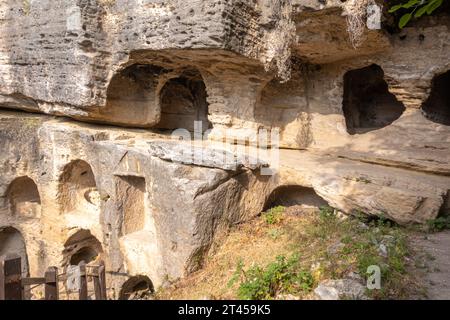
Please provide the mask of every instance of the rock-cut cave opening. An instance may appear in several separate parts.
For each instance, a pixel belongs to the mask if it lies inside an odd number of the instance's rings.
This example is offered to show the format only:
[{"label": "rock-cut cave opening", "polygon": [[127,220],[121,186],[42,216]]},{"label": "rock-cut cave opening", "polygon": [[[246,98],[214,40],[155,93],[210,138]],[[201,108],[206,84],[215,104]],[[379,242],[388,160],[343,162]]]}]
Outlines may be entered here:
[{"label": "rock-cut cave opening", "polygon": [[82,160],[75,160],[66,165],[60,177],[58,199],[62,212],[68,212],[76,210],[87,211],[86,205],[91,206],[99,206],[99,196],[94,175],[91,166],[86,162]]},{"label": "rock-cut cave opening", "polygon": [[265,203],[264,210],[266,210],[276,206],[283,206],[287,207],[294,206],[301,206],[309,208],[318,208],[329,205],[326,201],[317,194],[313,188],[306,187],[293,185],[288,185],[286,186],[281,186],[272,191]]},{"label": "rock-cut cave opening", "polygon": [[200,122],[202,126],[202,133],[210,128],[211,124],[208,120],[208,107],[206,86],[200,73],[196,70],[189,70],[183,72],[179,77],[173,78],[167,81],[160,92],[161,119],[159,123],[156,127],[160,129],[172,130],[179,129],[186,129],[189,131],[194,131],[194,121]]},{"label": "rock-cut cave opening", "polygon": [[384,79],[384,72],[380,66],[373,64],[370,66],[355,70],[348,71],[344,76],[344,87],[343,110],[346,122],[347,130],[349,134],[363,133],[383,128],[391,124],[401,116],[405,109],[404,105],[396,99],[394,95],[389,92],[388,85]]},{"label": "rock-cut cave opening", "polygon": [[89,230],[81,229],[74,234],[66,241],[64,245],[63,258],[62,265],[78,265],[82,260],[87,264],[96,261],[99,256],[103,251],[100,241],[94,236],[93,236]]},{"label": "rock-cut cave opening", "polygon": [[434,122],[445,125],[450,125],[450,70],[435,77],[432,82],[432,86],[430,94],[428,98],[424,103],[422,107],[422,112],[426,118]]},{"label": "rock-cut cave opening", "polygon": [[450,190],[448,190],[446,195],[443,198],[443,203],[440,209],[439,216],[450,216]]},{"label": "rock-cut cave opening", "polygon": [[160,74],[163,72],[163,68],[157,66],[145,64],[133,64],[118,72],[113,76],[108,87],[107,94],[107,101],[103,115],[112,122],[122,125],[133,127],[149,127],[154,120],[157,110],[156,90]]},{"label": "rock-cut cave opening", "polygon": [[138,275],[140,276],[134,276],[130,278],[123,284],[119,294],[119,300],[128,300],[133,294],[138,292],[141,291],[146,291],[152,293],[154,292],[154,289],[152,281],[146,276]]},{"label": "rock-cut cave opening", "polygon": [[0,227],[0,257],[14,254],[21,257],[22,276],[28,276],[29,272],[28,258],[27,254],[26,245],[25,241],[20,231],[12,227]]}]

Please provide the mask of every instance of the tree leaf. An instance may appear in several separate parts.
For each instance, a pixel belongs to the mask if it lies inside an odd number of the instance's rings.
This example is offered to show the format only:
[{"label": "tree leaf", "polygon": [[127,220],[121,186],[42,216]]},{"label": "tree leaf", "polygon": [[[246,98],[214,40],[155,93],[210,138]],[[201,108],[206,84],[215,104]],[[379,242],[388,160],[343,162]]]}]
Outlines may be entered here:
[{"label": "tree leaf", "polygon": [[430,4],[426,7],[428,7],[427,12],[428,16],[429,15],[435,10],[442,5],[443,1],[444,0],[434,0],[430,2]]},{"label": "tree leaf", "polygon": [[410,8],[415,5],[419,3],[420,0],[411,0],[409,1],[405,4],[402,5],[403,8]]},{"label": "tree leaf", "polygon": [[397,5],[395,5],[390,8],[388,12],[391,13],[395,12],[404,6],[401,4]]},{"label": "tree leaf", "polygon": [[426,5],[422,7],[415,13],[414,17],[417,18],[421,17],[421,16],[427,12],[428,6],[429,5]]},{"label": "tree leaf", "polygon": [[412,17],[412,13],[408,13],[406,14],[405,14],[400,18],[399,23],[399,28],[403,28],[411,19]]}]

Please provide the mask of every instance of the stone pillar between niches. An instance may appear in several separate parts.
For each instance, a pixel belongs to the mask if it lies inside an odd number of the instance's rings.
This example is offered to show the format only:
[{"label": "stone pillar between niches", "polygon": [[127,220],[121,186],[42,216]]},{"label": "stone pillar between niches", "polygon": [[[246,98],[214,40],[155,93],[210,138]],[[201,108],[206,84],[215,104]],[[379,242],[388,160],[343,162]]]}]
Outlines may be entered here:
[{"label": "stone pillar between niches", "polygon": [[247,144],[255,141],[259,126],[256,122],[254,116],[254,112],[256,104],[264,83],[262,80],[245,75],[230,74],[214,75],[208,74],[204,76],[207,88],[209,108],[209,114],[208,119],[212,124],[212,128],[208,135],[208,140],[221,141],[228,141],[240,144]]}]

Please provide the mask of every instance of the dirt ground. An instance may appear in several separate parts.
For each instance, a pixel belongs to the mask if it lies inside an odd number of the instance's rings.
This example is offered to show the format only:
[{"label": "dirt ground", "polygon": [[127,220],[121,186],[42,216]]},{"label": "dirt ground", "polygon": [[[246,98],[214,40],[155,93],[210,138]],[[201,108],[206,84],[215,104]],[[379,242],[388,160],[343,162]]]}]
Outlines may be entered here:
[{"label": "dirt ground", "polygon": [[450,299],[450,231],[448,230],[443,232],[428,234],[419,234],[412,237],[412,242],[414,245],[415,249],[421,256],[421,265],[417,266],[422,279],[422,283],[428,299],[437,300],[446,300]]}]

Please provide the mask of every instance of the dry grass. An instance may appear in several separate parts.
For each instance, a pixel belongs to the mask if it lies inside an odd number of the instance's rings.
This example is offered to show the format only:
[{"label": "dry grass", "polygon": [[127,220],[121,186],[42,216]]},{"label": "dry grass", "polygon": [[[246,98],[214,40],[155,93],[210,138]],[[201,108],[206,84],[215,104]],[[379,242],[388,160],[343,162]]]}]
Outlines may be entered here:
[{"label": "dry grass", "polygon": [[307,220],[296,217],[285,217],[278,225],[269,226],[262,218],[258,218],[248,223],[238,226],[231,232],[217,252],[208,258],[204,268],[190,276],[186,279],[176,283],[174,287],[160,293],[159,298],[164,299],[201,299],[206,297],[210,298],[225,299],[236,299],[236,285],[228,288],[228,284],[234,273],[240,260],[247,267],[255,265],[265,265],[271,262],[279,255],[290,253],[296,237],[297,237],[296,230],[302,230],[301,225]]},{"label": "dry grass", "polygon": [[374,0],[348,0],[344,5],[344,9],[347,16],[347,30],[349,35],[349,39],[351,43],[354,48],[358,48],[365,41],[366,23],[366,15],[367,5],[375,3]]},{"label": "dry grass", "polygon": [[[300,267],[311,272],[316,286],[321,280],[343,278],[351,272],[361,273],[362,268],[366,268],[365,264],[378,263],[384,265],[387,271],[383,290],[369,293],[371,297],[378,299],[393,298],[404,298],[417,288],[415,280],[407,271],[405,266],[409,253],[404,243],[404,230],[378,225],[365,226],[356,218],[341,219],[332,214],[323,215],[316,210],[309,210],[298,207],[291,207],[286,209],[280,221],[270,225],[264,215],[233,229],[222,246],[208,258],[203,269],[157,293],[157,299],[238,299],[238,287],[245,279],[244,274],[238,274],[238,280],[230,287],[230,280],[236,276],[236,271],[239,264],[243,266],[244,273],[254,266],[264,267],[275,261],[278,256],[290,257],[295,254],[299,256]],[[388,260],[380,256],[377,249],[379,245],[371,243],[388,235],[395,238],[396,244],[388,249],[394,254]],[[310,291],[293,293],[298,299],[312,299],[314,294]],[[274,298],[282,297],[285,292],[278,292]]]}]

